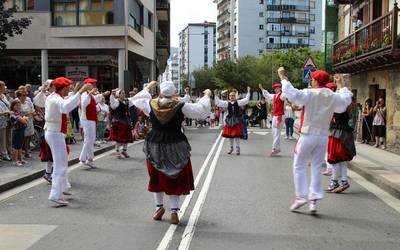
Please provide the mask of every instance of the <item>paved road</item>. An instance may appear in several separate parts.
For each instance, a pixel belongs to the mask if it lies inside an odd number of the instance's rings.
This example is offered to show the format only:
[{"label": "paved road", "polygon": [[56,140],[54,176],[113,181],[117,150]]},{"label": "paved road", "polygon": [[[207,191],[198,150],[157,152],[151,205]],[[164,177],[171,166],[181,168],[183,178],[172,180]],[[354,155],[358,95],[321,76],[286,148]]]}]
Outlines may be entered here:
[{"label": "paved road", "polygon": [[183,206],[184,213],[179,227],[171,226],[168,222],[168,213],[163,222],[153,222],[151,217],[154,210],[152,196],[146,190],[148,179],[140,144],[132,145],[129,150],[133,159],[117,160],[113,155],[105,154],[97,162],[101,169],[89,171],[79,168],[70,172],[70,178],[73,185],[73,199],[70,206],[65,208],[55,208],[47,200],[49,186],[42,182],[5,200],[5,195],[0,195],[0,249],[72,249],[162,249],[164,245],[171,249],[360,249],[399,249],[400,241],[400,210],[399,201],[385,196],[384,200],[391,201],[390,206],[365,188],[368,187],[382,198],[385,194],[360,180],[361,186],[352,179],[350,190],[342,195],[328,195],[321,205],[318,216],[310,216],[305,208],[301,213],[292,213],[287,210],[293,199],[293,185],[291,167],[294,141],[284,141],[283,157],[271,158],[266,156],[271,140],[271,134],[267,131],[250,133],[249,141],[242,141],[242,156],[227,156],[228,142],[218,137],[218,130],[202,129],[188,129],[187,133],[193,147],[192,158],[195,175],[202,176],[187,208]]}]

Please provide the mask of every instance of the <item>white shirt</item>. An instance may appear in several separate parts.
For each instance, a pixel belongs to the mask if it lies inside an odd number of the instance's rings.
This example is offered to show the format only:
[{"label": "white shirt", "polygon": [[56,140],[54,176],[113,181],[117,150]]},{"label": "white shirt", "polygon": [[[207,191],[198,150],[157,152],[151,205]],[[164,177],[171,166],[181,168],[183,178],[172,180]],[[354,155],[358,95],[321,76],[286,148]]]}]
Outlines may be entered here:
[{"label": "white shirt", "polygon": [[[87,120],[86,113],[86,107],[90,104],[91,100],[91,95],[88,93],[86,92],[82,94],[81,99],[81,111],[80,120],[82,121]],[[93,95],[94,98],[96,102],[97,103],[104,97],[100,94],[96,95]]]},{"label": "white shirt", "polygon": [[285,118],[290,118],[295,119],[295,117],[292,107],[289,105],[285,105]]},{"label": "white shirt", "polygon": [[[218,96],[215,96],[215,102],[218,107],[223,108],[228,108],[229,101],[220,100]],[[244,106],[248,104],[250,99],[250,93],[247,93],[244,99],[237,100],[239,107]],[[231,102],[232,104],[235,102]]]}]

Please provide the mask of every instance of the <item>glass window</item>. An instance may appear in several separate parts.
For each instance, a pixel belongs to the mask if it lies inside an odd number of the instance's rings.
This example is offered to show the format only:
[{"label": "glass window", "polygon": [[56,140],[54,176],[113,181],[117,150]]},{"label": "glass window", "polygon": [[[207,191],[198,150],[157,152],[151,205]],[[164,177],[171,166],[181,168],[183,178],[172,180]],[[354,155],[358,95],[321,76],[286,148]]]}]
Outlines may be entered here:
[{"label": "glass window", "polygon": [[315,1],[310,1],[310,7],[311,9],[315,9],[315,3],[316,5]]},{"label": "glass window", "polygon": [[94,0],[90,1],[92,2],[91,6],[91,10],[102,10],[103,8],[102,4],[102,0]]},{"label": "glass window", "polygon": [[151,31],[153,28],[153,14],[150,12],[148,12],[148,27]]},{"label": "glass window", "polygon": [[94,12],[88,11],[90,12],[83,12],[79,13],[79,24],[82,25],[99,25],[106,24],[106,13],[104,12]]},{"label": "glass window", "polygon": [[259,12],[259,17],[264,17],[264,12]]},{"label": "glass window", "polygon": [[90,1],[88,0],[80,0],[79,7],[80,10],[89,10],[90,8]]},{"label": "glass window", "polygon": [[310,14],[310,21],[315,21],[315,14]]},{"label": "glass window", "polygon": [[72,26],[77,25],[76,20],[76,13],[74,12],[62,12],[58,13],[54,13],[53,16],[53,22],[55,26]]},{"label": "glass window", "polygon": [[104,10],[108,10],[112,11],[114,8],[114,0],[104,0],[103,4],[103,8]]},{"label": "glass window", "polygon": [[259,29],[262,30],[264,29],[264,25],[259,25]]},{"label": "glass window", "polygon": [[26,10],[34,10],[34,9],[35,3],[34,5],[35,0],[26,0]]}]

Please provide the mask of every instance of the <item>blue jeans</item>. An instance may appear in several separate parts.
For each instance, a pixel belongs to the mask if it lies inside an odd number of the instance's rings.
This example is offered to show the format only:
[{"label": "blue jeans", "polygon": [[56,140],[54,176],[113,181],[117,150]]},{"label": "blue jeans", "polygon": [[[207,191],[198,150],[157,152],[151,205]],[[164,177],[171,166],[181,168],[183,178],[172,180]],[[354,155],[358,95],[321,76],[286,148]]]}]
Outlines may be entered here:
[{"label": "blue jeans", "polygon": [[292,118],[285,118],[286,131],[286,135],[287,137],[292,136],[293,136],[293,135],[294,119]]}]

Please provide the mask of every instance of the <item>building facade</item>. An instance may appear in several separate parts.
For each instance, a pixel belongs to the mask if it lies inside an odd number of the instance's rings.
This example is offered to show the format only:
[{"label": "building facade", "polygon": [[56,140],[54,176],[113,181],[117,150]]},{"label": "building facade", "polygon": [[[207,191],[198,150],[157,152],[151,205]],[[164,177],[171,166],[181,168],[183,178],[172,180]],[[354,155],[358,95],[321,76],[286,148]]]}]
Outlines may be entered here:
[{"label": "building facade", "polygon": [[5,0],[6,7],[17,5],[19,12],[14,16],[19,17],[32,17],[32,24],[19,36],[7,39],[7,49],[4,56],[0,59],[0,73],[2,80],[6,81],[10,88],[26,83],[39,85],[48,78],[54,78],[58,76],[67,76],[77,81],[87,77],[93,77],[98,79],[100,88],[107,89],[118,87],[123,88],[140,87],[143,82],[151,80],[164,71],[169,55],[169,31],[170,19],[169,0],[51,0],[47,1],[35,0]]},{"label": "building facade", "polygon": [[175,85],[178,90],[181,90],[181,87],[179,81],[179,74],[178,76],[179,70],[179,62],[178,49],[176,48],[171,48],[171,52],[170,50],[171,55],[169,59],[168,60],[166,69],[162,77],[162,81],[170,81],[174,82]]},{"label": "building facade", "polygon": [[355,1],[336,0],[338,11],[338,41],[334,44],[333,51],[333,70],[337,73],[341,73],[345,75],[346,85],[352,89],[357,102],[363,105],[366,99],[371,99],[374,105],[379,98],[385,99],[387,109],[386,124],[386,135],[388,148],[398,153],[400,152],[400,46],[400,40],[398,34],[400,34],[399,13],[396,1],[392,0],[361,0]]},{"label": "building facade", "polygon": [[194,23],[190,24],[179,33],[179,81],[182,86],[188,84],[192,89],[196,88],[194,77],[192,76],[192,72],[207,66],[212,67],[216,58],[216,23],[203,22],[205,23]]},{"label": "building facade", "polygon": [[307,46],[314,50],[321,50],[323,42],[322,21],[322,1],[308,0],[259,0],[255,1],[233,0],[215,0],[219,13],[217,19],[218,60],[242,57],[247,55],[258,56],[267,51],[303,47]]}]

